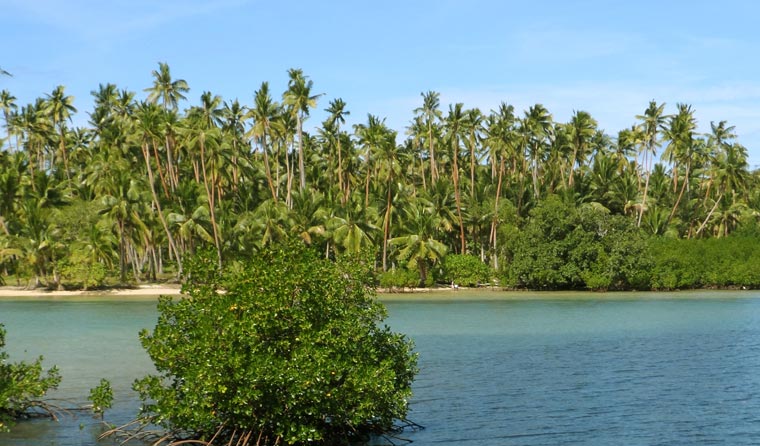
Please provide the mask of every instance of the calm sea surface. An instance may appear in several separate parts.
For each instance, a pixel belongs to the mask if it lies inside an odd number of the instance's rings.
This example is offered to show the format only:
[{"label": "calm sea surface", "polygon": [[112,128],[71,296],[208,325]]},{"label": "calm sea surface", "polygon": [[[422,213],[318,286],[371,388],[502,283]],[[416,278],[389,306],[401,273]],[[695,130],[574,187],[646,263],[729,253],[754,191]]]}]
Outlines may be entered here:
[{"label": "calm sea surface", "polygon": [[[420,445],[760,445],[760,292],[715,292],[656,294],[528,294],[470,293],[463,291],[444,295],[415,295],[413,300],[387,300],[390,327],[413,338],[421,359],[409,418],[427,428],[401,435]],[[0,321],[8,329],[7,347],[12,359],[29,359],[43,354],[47,365],[58,364],[65,380],[56,395],[65,407],[84,403],[89,390],[104,376],[113,382],[117,404],[105,417],[114,422],[128,421],[139,405],[130,389],[133,379],[151,371],[151,363],[139,345],[136,332],[156,324],[155,300],[116,302],[105,300],[0,299]],[[85,413],[56,423],[45,421],[22,422],[9,434],[0,434],[0,446],[33,445],[95,445],[100,426]]]}]

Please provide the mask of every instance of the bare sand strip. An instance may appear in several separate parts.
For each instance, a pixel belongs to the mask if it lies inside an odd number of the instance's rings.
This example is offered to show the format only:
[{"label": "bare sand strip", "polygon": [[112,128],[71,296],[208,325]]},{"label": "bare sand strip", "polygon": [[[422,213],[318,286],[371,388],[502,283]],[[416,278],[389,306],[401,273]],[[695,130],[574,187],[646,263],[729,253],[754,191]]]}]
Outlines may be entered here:
[{"label": "bare sand strip", "polygon": [[[53,291],[42,288],[36,289],[29,289],[17,286],[0,286],[0,298],[61,298],[72,297],[76,298],[101,297],[127,298],[138,297],[150,297],[162,295],[176,296],[181,294],[179,285],[147,284],[131,288],[115,288],[84,291],[80,290],[72,291]],[[400,300],[409,299],[416,295],[446,293],[457,290],[446,287],[440,288],[422,288],[386,289],[377,289],[378,293],[381,297]],[[459,293],[452,293],[452,297],[457,295]]]},{"label": "bare sand strip", "polygon": [[5,297],[48,297],[53,298],[58,297],[85,296],[105,296],[122,297],[145,296],[174,295],[180,295],[180,289],[179,285],[174,286],[169,285],[143,285],[133,288],[115,288],[106,290],[78,291],[51,291],[44,289],[26,289],[23,287],[16,287],[8,286],[0,287],[0,298]]}]

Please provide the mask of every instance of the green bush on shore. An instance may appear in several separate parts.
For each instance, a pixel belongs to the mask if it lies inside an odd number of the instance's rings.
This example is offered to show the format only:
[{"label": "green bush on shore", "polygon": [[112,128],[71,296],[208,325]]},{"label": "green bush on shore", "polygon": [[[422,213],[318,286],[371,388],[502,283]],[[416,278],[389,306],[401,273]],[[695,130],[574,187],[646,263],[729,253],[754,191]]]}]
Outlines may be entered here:
[{"label": "green bush on shore", "polygon": [[409,270],[405,268],[395,268],[388,271],[378,274],[379,286],[384,289],[392,290],[418,287],[420,280],[418,271]]},{"label": "green bush on shore", "polygon": [[442,264],[437,277],[439,282],[447,283],[451,283],[462,286],[471,287],[489,283],[492,276],[492,271],[490,267],[481,261],[479,257],[472,255],[450,254],[443,258]]}]

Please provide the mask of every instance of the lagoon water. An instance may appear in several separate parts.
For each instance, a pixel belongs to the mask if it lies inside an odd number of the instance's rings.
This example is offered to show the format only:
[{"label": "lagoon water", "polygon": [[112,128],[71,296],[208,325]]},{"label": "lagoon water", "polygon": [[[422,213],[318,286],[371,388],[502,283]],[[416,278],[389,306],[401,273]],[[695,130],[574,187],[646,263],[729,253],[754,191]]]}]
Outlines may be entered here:
[{"label": "lagoon water", "polygon": [[[426,429],[402,434],[416,445],[696,445],[760,445],[760,292],[711,292],[660,294],[521,294],[459,292],[442,295],[415,295],[408,299],[386,298],[390,316],[387,322],[394,330],[404,332],[416,342],[420,368],[409,418]],[[30,359],[42,353],[46,364],[59,364],[64,380],[57,396],[70,406],[84,403],[89,389],[103,376],[114,383],[117,405],[105,415],[112,422],[128,421],[139,405],[129,387],[133,379],[151,371],[151,363],[139,345],[136,332],[156,324],[155,300],[113,301],[105,298],[74,301],[49,299],[0,299],[0,320],[7,328],[7,347],[12,359]],[[0,434],[0,446],[55,445],[61,446],[111,444],[96,441],[99,424],[85,413],[56,422],[36,421],[19,423],[10,434]]]}]

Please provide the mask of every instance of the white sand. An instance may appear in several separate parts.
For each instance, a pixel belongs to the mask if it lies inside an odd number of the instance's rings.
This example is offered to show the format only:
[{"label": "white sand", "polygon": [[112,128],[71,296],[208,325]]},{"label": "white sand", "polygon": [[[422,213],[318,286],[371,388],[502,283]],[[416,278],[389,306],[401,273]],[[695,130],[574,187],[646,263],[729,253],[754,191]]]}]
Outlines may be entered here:
[{"label": "white sand", "polygon": [[180,295],[180,287],[168,285],[142,285],[134,288],[130,288],[86,291],[50,291],[43,289],[26,289],[23,287],[12,287],[10,286],[0,287],[0,298],[5,297],[56,297],[79,296],[112,296],[116,297],[143,296],[176,295]]}]

